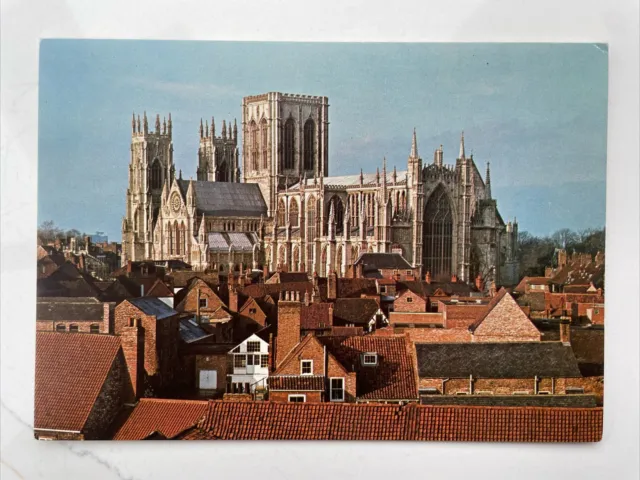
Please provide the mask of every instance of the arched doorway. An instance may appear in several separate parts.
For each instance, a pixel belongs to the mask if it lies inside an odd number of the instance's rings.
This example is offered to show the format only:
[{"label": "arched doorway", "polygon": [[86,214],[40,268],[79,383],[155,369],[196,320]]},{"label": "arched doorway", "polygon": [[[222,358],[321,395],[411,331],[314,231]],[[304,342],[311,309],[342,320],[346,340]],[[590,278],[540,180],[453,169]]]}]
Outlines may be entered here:
[{"label": "arched doorway", "polygon": [[433,279],[447,279],[451,276],[452,270],[453,248],[453,216],[450,202],[443,186],[439,185],[434,191],[427,202],[424,212],[423,237],[423,271],[430,271]]}]

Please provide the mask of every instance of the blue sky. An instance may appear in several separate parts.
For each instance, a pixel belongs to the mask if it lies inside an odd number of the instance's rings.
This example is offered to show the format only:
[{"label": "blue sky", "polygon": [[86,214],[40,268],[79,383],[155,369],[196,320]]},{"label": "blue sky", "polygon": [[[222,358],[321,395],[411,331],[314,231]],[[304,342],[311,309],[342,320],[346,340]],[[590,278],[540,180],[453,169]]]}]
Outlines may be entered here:
[{"label": "blue sky", "polygon": [[465,130],[465,144],[483,174],[488,160],[491,164],[493,193],[504,220],[517,217],[521,230],[544,236],[560,228],[604,227],[607,100],[607,47],[593,44],[379,44],[208,42],[88,40],[42,40],[40,53],[38,221],[53,220],[62,228],[106,232],[111,240],[121,241],[120,226],[124,214],[130,146],[131,113],[147,111],[151,119],[172,113],[175,164],[185,178],[196,175],[199,119],[215,116],[218,129],[222,119],[240,118],[241,97],[271,91],[329,96],[329,166],[331,176],[375,170],[385,155],[389,164],[405,170],[413,127],[417,129],[419,148],[424,163],[432,162],[434,149],[443,144],[445,163],[455,163],[461,130]]}]

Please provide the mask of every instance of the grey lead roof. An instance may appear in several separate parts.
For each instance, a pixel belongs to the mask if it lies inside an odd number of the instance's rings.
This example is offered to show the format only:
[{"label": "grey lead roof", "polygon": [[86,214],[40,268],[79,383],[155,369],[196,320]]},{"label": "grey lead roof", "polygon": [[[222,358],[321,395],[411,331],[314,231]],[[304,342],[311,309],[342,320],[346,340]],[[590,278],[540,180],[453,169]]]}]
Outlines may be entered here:
[{"label": "grey lead roof", "polygon": [[420,378],[467,378],[471,375],[476,378],[520,378],[549,377],[582,377],[571,346],[566,346],[559,342],[515,342],[511,343],[462,343],[416,344],[416,349]]},{"label": "grey lead roof", "polygon": [[158,320],[172,316],[178,313],[158,298],[154,297],[143,297],[141,298],[137,298],[131,299],[128,301],[148,315],[155,315]]},{"label": "grey lead roof", "polygon": [[[258,217],[267,214],[267,207],[258,185],[250,183],[217,182],[203,181],[193,181],[196,200],[196,206],[199,212],[207,215],[220,216]],[[179,185],[185,197],[189,186],[189,180],[178,180]]]},{"label": "grey lead roof", "polygon": [[252,232],[248,233],[236,232],[211,232],[208,236],[209,251],[218,252],[228,252],[230,246],[232,251],[237,252],[243,251],[246,252],[251,252],[255,244],[259,243],[259,240],[256,234]]},{"label": "grey lead roof", "polygon": [[369,269],[412,269],[411,265],[399,253],[362,253],[354,263],[354,265],[363,264],[363,268],[366,272]]},{"label": "grey lead roof", "polygon": [[[355,175],[334,176],[324,177],[322,181],[325,186],[355,186],[360,185],[360,174],[353,174]],[[363,173],[362,175],[363,185],[368,186],[376,185],[377,177],[377,173]],[[396,183],[406,181],[407,173],[406,171],[396,171]],[[391,185],[393,181],[393,176],[392,172],[387,172],[387,184]],[[314,182],[314,178],[307,178],[305,185],[310,187]],[[297,183],[289,188],[294,189],[299,187],[300,183]],[[380,175],[380,182],[383,183],[383,177],[381,172]],[[315,180],[319,183],[319,179]]]}]

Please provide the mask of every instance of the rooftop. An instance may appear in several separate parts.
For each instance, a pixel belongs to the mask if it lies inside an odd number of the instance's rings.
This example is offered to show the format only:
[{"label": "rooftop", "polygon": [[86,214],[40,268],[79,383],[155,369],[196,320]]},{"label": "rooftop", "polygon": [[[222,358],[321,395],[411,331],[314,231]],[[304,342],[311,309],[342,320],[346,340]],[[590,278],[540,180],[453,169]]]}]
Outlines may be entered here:
[{"label": "rooftop", "polygon": [[[267,208],[258,185],[253,183],[218,182],[202,181],[192,181],[196,200],[196,206],[199,211],[207,215],[216,216],[259,217],[267,214]],[[190,180],[176,180],[185,196],[189,186]]]},{"label": "rooftop", "polygon": [[158,320],[176,315],[178,313],[158,298],[154,297],[144,297],[140,298],[135,298],[127,300],[147,315],[155,315]]}]

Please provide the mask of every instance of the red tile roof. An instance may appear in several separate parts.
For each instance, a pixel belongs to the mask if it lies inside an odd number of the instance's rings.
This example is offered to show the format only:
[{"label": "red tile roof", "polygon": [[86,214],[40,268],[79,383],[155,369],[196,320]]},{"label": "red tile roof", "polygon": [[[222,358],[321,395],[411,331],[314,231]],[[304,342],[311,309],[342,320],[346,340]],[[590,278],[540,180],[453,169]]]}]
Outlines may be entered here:
[{"label": "red tile roof", "polygon": [[[407,338],[403,335],[397,336],[367,336],[340,337],[330,336],[317,337],[321,344],[326,345],[330,353],[344,366],[347,371],[356,372],[356,395],[359,400],[402,400],[417,399],[418,395],[416,373]],[[378,359],[378,364],[374,366],[362,365],[361,360],[362,353],[377,353]]]},{"label": "red tile roof", "polygon": [[38,332],[36,338],[35,407],[34,429],[82,431],[96,399],[100,392],[120,348],[120,338],[116,336],[93,334]]},{"label": "red tile roof", "polygon": [[547,277],[523,277],[516,287],[514,289],[515,292],[524,293],[526,289],[526,285],[548,285],[551,279]]},{"label": "red tile roof", "polygon": [[158,399],[142,398],[125,422],[114,435],[113,440],[141,440],[155,434],[170,439],[196,425],[199,421],[203,420],[207,411],[207,401]]},{"label": "red tile roof", "polygon": [[302,305],[301,314],[301,329],[306,330],[323,329],[330,328],[333,324],[333,318],[330,312],[332,305],[328,303],[313,303],[307,306]]},{"label": "red tile roof", "polygon": [[426,324],[436,324],[441,325],[443,322],[443,313],[421,312],[417,313],[409,312],[390,312],[389,320],[391,325],[400,324],[415,324],[419,325]]},{"label": "red tile roof", "polygon": [[379,405],[251,402],[247,403],[210,401],[204,419],[194,428],[177,437],[183,439],[292,440],[392,440],[525,442],[598,442],[602,435],[602,408],[431,406],[412,404],[405,406]]},{"label": "red tile roof", "polygon": [[325,391],[325,376],[309,375],[283,375],[281,376],[270,376],[268,379],[269,390],[292,391]]}]

